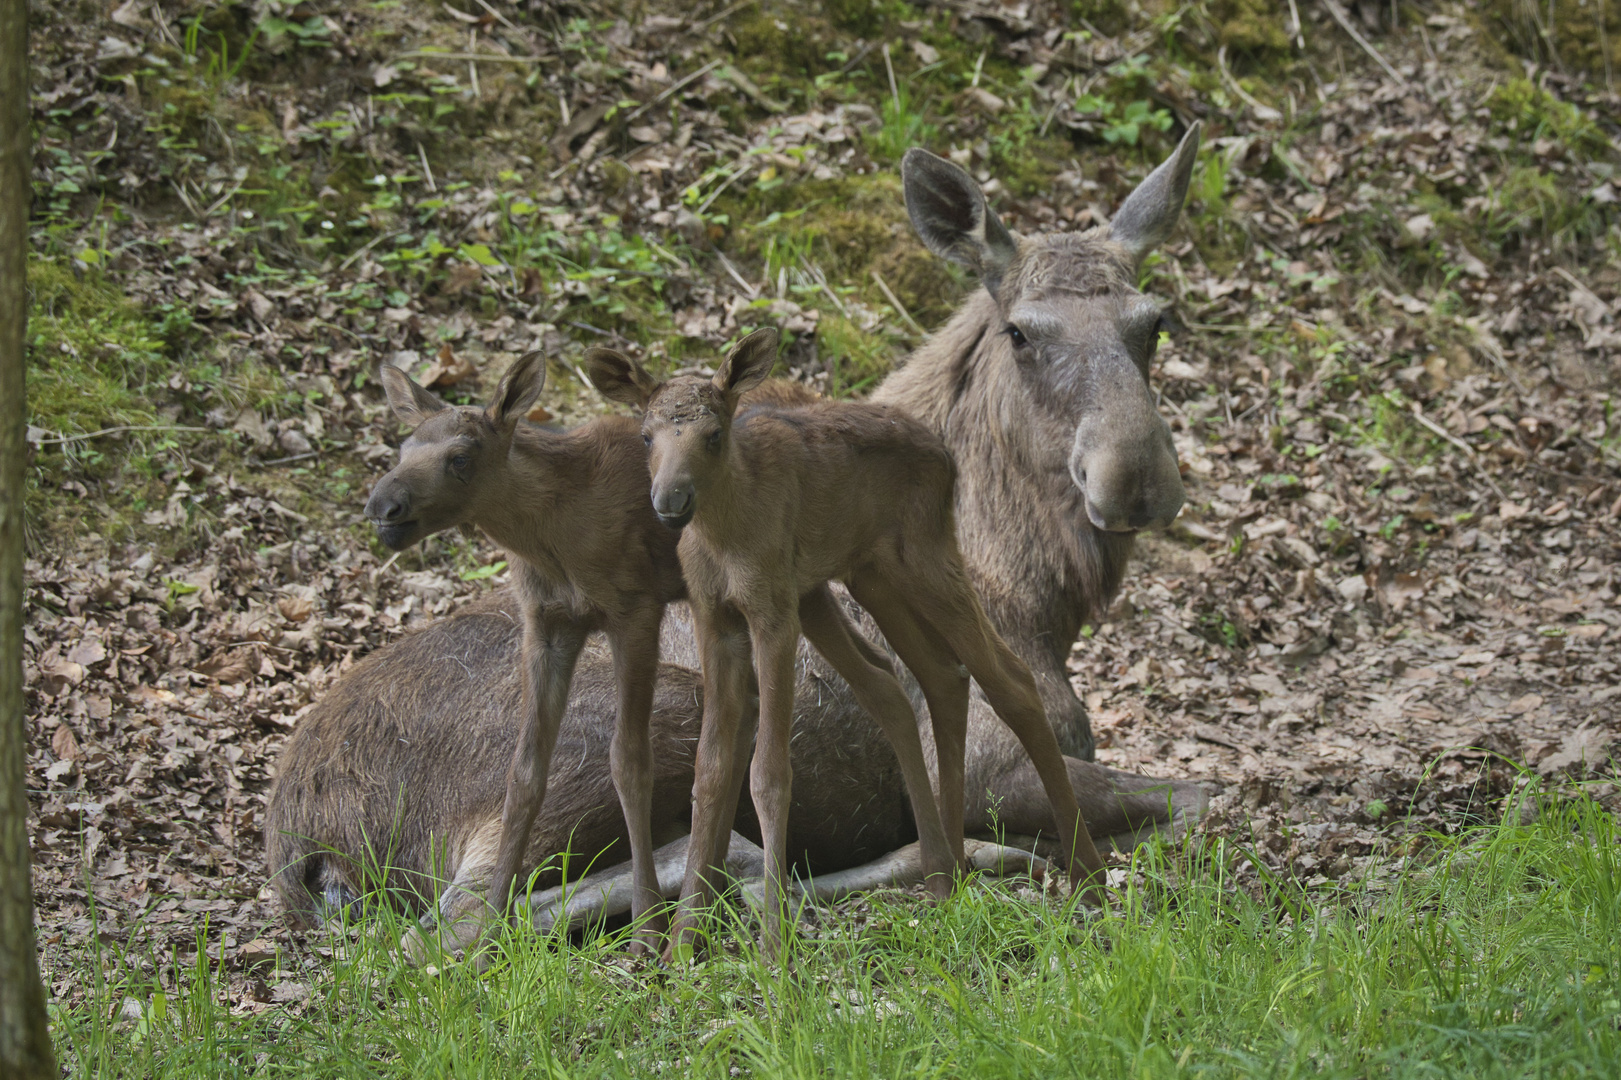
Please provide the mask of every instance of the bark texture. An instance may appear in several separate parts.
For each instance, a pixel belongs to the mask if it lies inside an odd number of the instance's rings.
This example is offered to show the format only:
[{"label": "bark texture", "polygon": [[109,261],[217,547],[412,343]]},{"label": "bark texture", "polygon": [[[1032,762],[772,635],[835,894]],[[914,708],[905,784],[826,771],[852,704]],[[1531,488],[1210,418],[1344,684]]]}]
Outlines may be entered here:
[{"label": "bark texture", "polygon": [[0,0],[0,1076],[29,1080],[57,1075],[47,1024],[44,996],[35,949],[25,782],[26,736],[21,648],[23,617],[25,398],[26,253],[30,158],[26,0]]}]

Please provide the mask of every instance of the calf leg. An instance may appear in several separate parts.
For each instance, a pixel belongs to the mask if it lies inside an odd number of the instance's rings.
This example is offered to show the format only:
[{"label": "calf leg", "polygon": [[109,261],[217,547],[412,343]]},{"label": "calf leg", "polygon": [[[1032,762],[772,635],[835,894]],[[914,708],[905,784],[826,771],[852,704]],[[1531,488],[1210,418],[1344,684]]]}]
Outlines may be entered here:
[{"label": "calf leg", "polygon": [[751,789],[766,855],[765,874],[768,902],[764,913],[761,944],[766,960],[777,960],[784,946],[782,913],[787,894],[787,837],[789,808],[791,804],[792,771],[789,750],[793,719],[796,657],[800,627],[793,602],[784,602],[781,611],[749,615],[760,698],[758,734],[751,770]]},{"label": "calf leg", "polygon": [[618,687],[618,716],[610,752],[610,767],[627,826],[634,883],[632,914],[639,924],[636,934],[637,946],[651,953],[659,949],[665,922],[659,911],[662,901],[653,855],[651,820],[653,788],[653,766],[651,736],[651,713],[658,666],[658,646],[662,604],[638,611],[608,627]]},{"label": "calf leg", "polygon": [[871,665],[853,639],[859,636],[839,611],[830,591],[824,586],[800,599],[800,617],[804,635],[847,683],[863,709],[880,725],[897,756],[918,829],[923,869],[931,891],[941,899],[949,895],[956,869],[955,847],[948,842],[942,822],[941,811],[931,785],[918,730],[917,718],[905,693],[891,671]]},{"label": "calf leg", "polygon": [[698,937],[698,913],[708,905],[719,885],[718,871],[735,812],[739,778],[738,771],[749,682],[747,627],[737,610],[728,606],[701,609],[695,600],[693,606],[704,687],[704,712],[695,764],[691,842],[688,849],[685,879],[664,959],[672,961],[680,950],[694,948]]},{"label": "calf leg", "polygon": [[550,618],[542,611],[526,612],[523,652],[525,716],[508,774],[499,845],[487,901],[502,915],[508,910],[515,876],[521,871],[533,823],[544,798],[548,772],[576,663],[586,640],[587,628],[567,618]]},{"label": "calf leg", "polygon": [[878,623],[887,640],[915,677],[924,695],[934,736],[937,780],[937,799],[944,832],[958,867],[963,866],[964,767],[970,688],[966,674],[942,641],[919,624],[909,606],[881,575],[863,571],[846,582],[853,596]]},{"label": "calf leg", "polygon": [[1029,669],[993,631],[971,589],[954,544],[936,560],[918,560],[931,570],[920,574],[904,570],[895,584],[924,625],[931,626],[941,635],[979,683],[993,709],[1019,739],[1029,755],[1051,804],[1071,881],[1093,880],[1089,892],[1095,901],[1102,903],[1102,863],[1083,819],[1058,744]]}]

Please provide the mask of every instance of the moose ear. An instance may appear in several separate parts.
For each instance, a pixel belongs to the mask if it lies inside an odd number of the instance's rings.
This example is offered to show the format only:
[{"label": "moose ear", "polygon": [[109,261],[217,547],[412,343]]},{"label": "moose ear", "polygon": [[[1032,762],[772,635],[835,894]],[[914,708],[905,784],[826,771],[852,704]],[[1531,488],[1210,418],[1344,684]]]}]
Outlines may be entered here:
[{"label": "moose ear", "polygon": [[442,400],[418,384],[403,370],[386,362],[381,365],[380,374],[387,400],[396,417],[403,423],[413,428],[417,427],[430,415],[448,407]]},{"label": "moose ear", "polygon": [[599,346],[588,349],[584,358],[585,373],[593,386],[607,399],[644,410],[659,383],[636,361],[614,350]]},{"label": "moose ear", "polygon": [[538,350],[525,354],[515,361],[503,376],[486,411],[491,422],[498,428],[516,428],[517,422],[526,417],[540,396],[546,380],[546,367],[544,354]]},{"label": "moose ear", "polygon": [[741,396],[765,381],[777,363],[779,337],[777,329],[768,327],[756,330],[739,341],[728,354],[713,378],[713,383],[734,406]]},{"label": "moose ear", "polygon": [[1016,256],[1016,242],[989,207],[979,186],[962,168],[923,149],[914,147],[906,152],[902,165],[904,195],[912,224],[928,248],[939,256],[973,269],[993,295],[998,289],[1002,278]]},{"label": "moose ear", "polygon": [[1186,196],[1200,141],[1201,123],[1196,121],[1188,130],[1172,155],[1152,172],[1127,198],[1113,218],[1110,227],[1110,237],[1125,246],[1136,264],[1140,265],[1144,257],[1168,238],[1180,216]]}]

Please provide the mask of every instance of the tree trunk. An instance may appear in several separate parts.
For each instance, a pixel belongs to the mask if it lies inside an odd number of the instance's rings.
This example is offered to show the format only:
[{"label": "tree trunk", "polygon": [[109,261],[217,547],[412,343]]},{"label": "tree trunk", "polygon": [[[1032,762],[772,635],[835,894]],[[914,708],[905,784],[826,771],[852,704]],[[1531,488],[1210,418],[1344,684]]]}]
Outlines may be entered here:
[{"label": "tree trunk", "polygon": [[26,0],[0,0],[0,1076],[25,1080],[57,1076],[47,1025],[44,994],[35,953],[25,778],[26,746],[22,660],[26,397],[25,392],[26,252],[31,160]]}]

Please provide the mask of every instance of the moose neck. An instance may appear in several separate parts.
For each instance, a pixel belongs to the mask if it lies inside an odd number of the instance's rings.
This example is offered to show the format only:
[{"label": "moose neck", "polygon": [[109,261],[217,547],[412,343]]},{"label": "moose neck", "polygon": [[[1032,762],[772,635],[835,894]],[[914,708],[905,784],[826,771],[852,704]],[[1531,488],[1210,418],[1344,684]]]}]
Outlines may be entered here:
[{"label": "moose neck", "polygon": [[500,545],[538,570],[560,575],[557,552],[566,542],[570,518],[566,504],[578,494],[590,494],[593,463],[604,456],[590,452],[598,437],[593,423],[560,435],[522,424],[514,434],[502,482],[492,485],[493,494],[486,498],[474,523]]},{"label": "moose neck", "polygon": [[734,546],[736,538],[749,536],[751,532],[747,515],[758,510],[748,497],[750,452],[750,442],[742,424],[734,424],[724,452],[725,460],[709,477],[699,498],[697,510],[688,528],[715,550],[722,551]]},{"label": "moose neck", "polygon": [[1011,641],[1050,655],[1060,669],[1084,623],[1101,616],[1119,585],[1132,545],[1131,537],[1094,530],[1067,467],[1068,446],[1041,446],[1028,419],[1038,407],[1019,375],[995,301],[983,288],[975,290],[945,327],[930,338],[874,392],[873,401],[905,409],[943,437],[958,464],[956,507],[959,543],[974,584],[997,630]]}]

